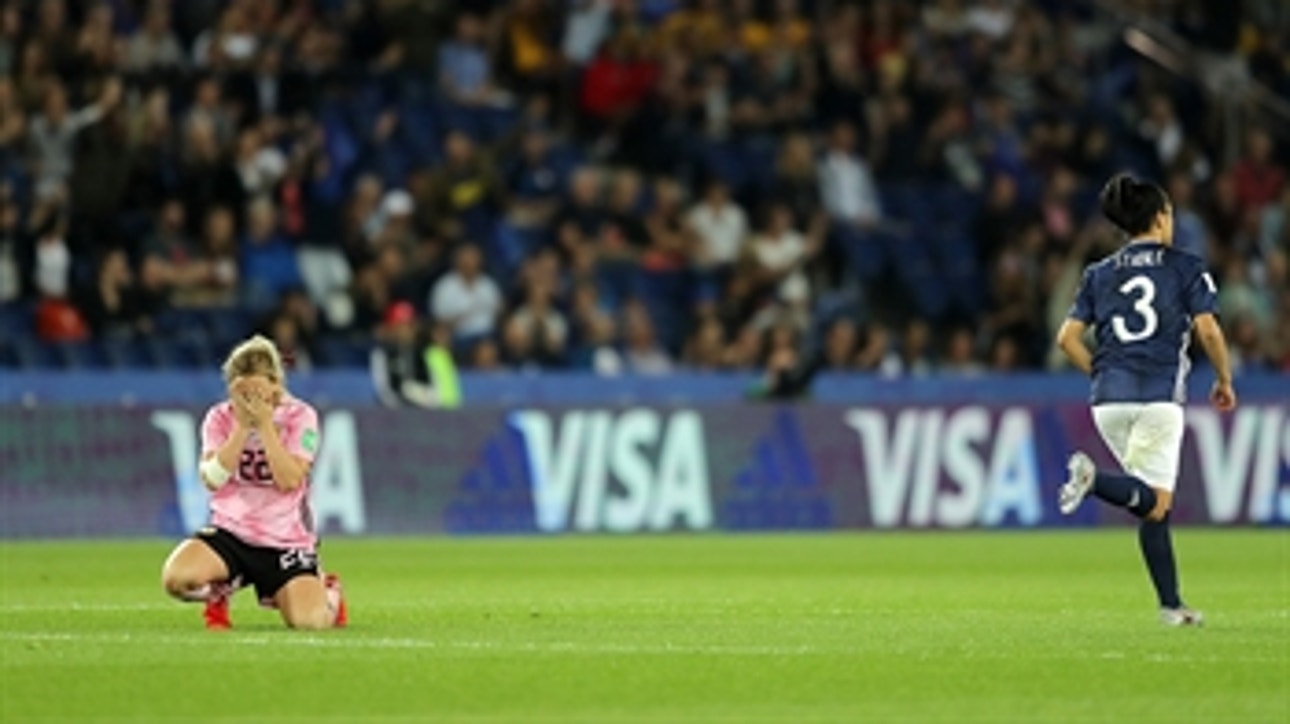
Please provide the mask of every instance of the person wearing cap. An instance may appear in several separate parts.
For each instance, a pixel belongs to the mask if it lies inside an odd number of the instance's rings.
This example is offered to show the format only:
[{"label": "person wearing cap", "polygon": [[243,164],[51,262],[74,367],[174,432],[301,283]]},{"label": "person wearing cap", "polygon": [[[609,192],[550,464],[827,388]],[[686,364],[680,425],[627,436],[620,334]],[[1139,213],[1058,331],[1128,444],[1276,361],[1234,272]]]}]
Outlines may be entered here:
[{"label": "person wearing cap", "polygon": [[385,405],[392,407],[413,406],[425,408],[456,408],[460,403],[460,392],[455,364],[445,338],[449,336],[448,331],[440,326],[428,340],[419,323],[415,307],[406,301],[398,301],[388,306],[377,334],[378,344],[371,352],[370,367],[377,395]]}]

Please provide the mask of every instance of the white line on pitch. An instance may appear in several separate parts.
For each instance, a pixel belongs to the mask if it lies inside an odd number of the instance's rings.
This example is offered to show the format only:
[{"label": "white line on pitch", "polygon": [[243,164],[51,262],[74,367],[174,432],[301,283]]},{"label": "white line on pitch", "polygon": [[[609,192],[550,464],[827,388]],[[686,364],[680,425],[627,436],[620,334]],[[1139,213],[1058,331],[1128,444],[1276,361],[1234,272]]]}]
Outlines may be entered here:
[{"label": "white line on pitch", "polygon": [[[129,633],[25,632],[0,630],[0,640],[36,642],[62,642],[134,643],[149,645],[190,645],[213,642],[258,646],[362,649],[410,649],[496,653],[521,653],[591,655],[669,655],[762,656],[798,656],[855,654],[863,651],[854,647],[696,645],[655,644],[649,645],[624,644],[538,643],[502,643],[483,641],[435,641],[427,639],[385,637],[377,638],[360,638],[341,633],[310,635],[283,631],[279,634],[219,634],[214,636]],[[1178,656],[1157,653],[1127,654],[1112,651],[1102,654],[1101,658],[1116,660],[1140,660],[1155,663],[1285,663],[1286,657],[1246,656],[1235,658],[1212,656]],[[990,659],[1005,656],[991,651],[959,651],[953,656],[964,659]],[[886,654],[945,659],[944,653],[886,650]],[[1069,658],[1061,656],[1031,656],[1031,658]]]}]

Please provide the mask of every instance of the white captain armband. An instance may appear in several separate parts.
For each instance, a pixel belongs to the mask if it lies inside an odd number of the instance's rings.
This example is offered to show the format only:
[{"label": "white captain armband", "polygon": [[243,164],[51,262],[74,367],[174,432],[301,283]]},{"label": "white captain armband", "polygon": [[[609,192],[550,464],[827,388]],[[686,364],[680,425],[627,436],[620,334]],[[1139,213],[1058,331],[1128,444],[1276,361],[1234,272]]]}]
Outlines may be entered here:
[{"label": "white captain armband", "polygon": [[205,487],[213,491],[218,489],[228,482],[231,476],[231,472],[225,469],[219,461],[218,456],[212,456],[202,461],[199,467],[199,474]]}]

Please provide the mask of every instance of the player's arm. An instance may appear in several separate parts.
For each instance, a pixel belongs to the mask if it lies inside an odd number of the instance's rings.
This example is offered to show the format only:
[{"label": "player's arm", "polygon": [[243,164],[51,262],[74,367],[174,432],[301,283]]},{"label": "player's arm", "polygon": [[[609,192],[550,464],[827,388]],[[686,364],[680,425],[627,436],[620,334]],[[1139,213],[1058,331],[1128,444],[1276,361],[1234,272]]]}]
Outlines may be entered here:
[{"label": "player's arm", "polygon": [[203,437],[218,439],[219,427],[227,427],[227,437],[218,446],[210,445],[203,455],[199,468],[199,476],[206,487],[211,490],[216,490],[226,484],[232,475],[232,471],[236,470],[248,436],[251,429],[239,419],[239,414],[235,413],[232,420],[217,419],[211,414],[203,425]]},{"label": "player's arm", "polygon": [[271,471],[274,487],[283,492],[287,492],[296,489],[306,480],[311,465],[309,461],[295,456],[288,450],[275,426],[271,422],[260,426],[260,437],[267,462]]},{"label": "player's arm", "polygon": [[1196,316],[1194,322],[1198,339],[1215,370],[1216,380],[1211,395],[1214,405],[1221,410],[1230,410],[1236,406],[1236,397],[1232,384],[1232,374],[1228,349],[1223,332],[1215,316],[1211,313],[1204,313]]},{"label": "player's arm", "polygon": [[1187,311],[1192,318],[1197,338],[1214,368],[1216,377],[1210,396],[1212,404],[1221,411],[1228,411],[1236,408],[1237,400],[1232,384],[1232,373],[1227,344],[1217,317],[1218,303],[1218,289],[1210,274],[1198,267],[1186,289],[1184,299]]},{"label": "player's arm", "polygon": [[1087,329],[1087,324],[1079,319],[1067,317],[1059,329],[1056,338],[1056,343],[1073,365],[1085,374],[1092,374],[1092,354],[1084,341],[1084,336]]}]

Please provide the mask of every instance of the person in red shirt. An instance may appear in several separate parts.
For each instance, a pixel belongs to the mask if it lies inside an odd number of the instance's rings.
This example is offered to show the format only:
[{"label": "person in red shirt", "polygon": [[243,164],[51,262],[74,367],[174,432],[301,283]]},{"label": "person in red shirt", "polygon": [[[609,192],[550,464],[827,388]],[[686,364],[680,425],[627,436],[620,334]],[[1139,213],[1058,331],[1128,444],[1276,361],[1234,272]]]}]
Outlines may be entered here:
[{"label": "person in red shirt", "polygon": [[1285,171],[1273,161],[1274,148],[1272,138],[1265,129],[1253,128],[1246,137],[1246,153],[1236,164],[1233,171],[1238,203],[1244,212],[1256,211],[1277,199],[1285,182]]},{"label": "person in red shirt", "polygon": [[641,40],[623,32],[610,40],[585,70],[580,91],[580,105],[589,129],[595,135],[620,128],[628,120],[651,89],[658,75],[658,65],[642,54]]}]

